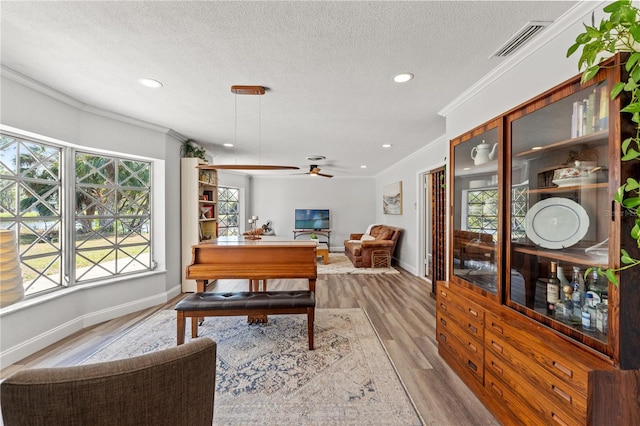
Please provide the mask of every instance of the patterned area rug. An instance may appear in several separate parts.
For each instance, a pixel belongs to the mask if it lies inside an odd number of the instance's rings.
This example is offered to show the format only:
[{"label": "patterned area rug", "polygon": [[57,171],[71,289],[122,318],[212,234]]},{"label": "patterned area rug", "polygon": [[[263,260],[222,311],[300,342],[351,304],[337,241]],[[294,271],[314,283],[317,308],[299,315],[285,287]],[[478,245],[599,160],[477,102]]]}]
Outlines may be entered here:
[{"label": "patterned area rug", "polygon": [[342,253],[329,253],[329,265],[324,265],[322,260],[319,257],[317,268],[319,274],[397,274],[401,273],[392,267],[386,268],[355,268],[350,260]]},{"label": "patterned area rug", "polygon": [[[423,424],[366,315],[362,309],[316,309],[315,330],[315,351],[308,351],[306,315],[270,316],[267,324],[247,324],[245,317],[208,317],[200,328],[199,335],[210,337],[218,343],[214,425],[419,425]],[[88,363],[120,359],[155,351],[175,345],[176,316],[174,311],[163,310],[152,316],[83,362]]]}]

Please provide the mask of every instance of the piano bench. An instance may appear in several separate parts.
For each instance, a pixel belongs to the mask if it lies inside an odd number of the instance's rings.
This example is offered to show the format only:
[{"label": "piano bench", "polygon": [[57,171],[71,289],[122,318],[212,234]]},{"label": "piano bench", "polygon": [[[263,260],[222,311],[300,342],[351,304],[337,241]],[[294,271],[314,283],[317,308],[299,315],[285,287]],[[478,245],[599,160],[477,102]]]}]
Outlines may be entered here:
[{"label": "piano bench", "polygon": [[178,302],[175,308],[177,312],[177,344],[180,345],[184,343],[185,334],[186,318],[190,317],[192,321],[192,338],[197,337],[198,318],[209,316],[237,316],[250,315],[307,314],[309,350],[314,350],[314,320],[315,300],[314,291],[275,291],[253,292],[223,292],[219,293],[205,292],[191,294]]}]

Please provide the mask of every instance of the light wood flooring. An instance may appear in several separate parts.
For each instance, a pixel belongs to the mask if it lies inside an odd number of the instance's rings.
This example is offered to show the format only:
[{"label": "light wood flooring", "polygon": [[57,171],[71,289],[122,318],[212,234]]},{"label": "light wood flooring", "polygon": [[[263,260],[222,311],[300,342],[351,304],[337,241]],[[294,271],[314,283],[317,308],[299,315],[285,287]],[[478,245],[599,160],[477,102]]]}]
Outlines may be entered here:
[{"label": "light wood flooring", "polygon": [[[362,307],[371,319],[404,384],[422,417],[426,425],[499,425],[496,420],[438,355],[435,334],[435,300],[430,296],[431,284],[402,270],[400,275],[320,275],[316,286],[316,298],[317,308],[347,308]],[[16,370],[27,367],[43,367],[75,365],[143,319],[161,309],[172,309],[182,295],[161,306],[148,309],[84,329],[1,371],[0,377],[4,378]],[[208,291],[247,290],[247,281],[221,280],[209,286]],[[273,280],[268,283],[269,290],[306,289],[306,282],[302,280]]]}]

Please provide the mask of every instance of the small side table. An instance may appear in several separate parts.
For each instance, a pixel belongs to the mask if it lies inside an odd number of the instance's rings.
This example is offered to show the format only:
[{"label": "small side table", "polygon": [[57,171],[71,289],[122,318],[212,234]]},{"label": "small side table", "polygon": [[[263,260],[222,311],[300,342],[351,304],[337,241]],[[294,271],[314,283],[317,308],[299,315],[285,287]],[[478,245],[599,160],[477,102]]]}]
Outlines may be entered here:
[{"label": "small side table", "polygon": [[328,246],[323,243],[318,244],[316,251],[317,255],[318,256],[322,256],[323,258],[323,262],[325,265],[329,264],[329,253]]},{"label": "small side table", "polygon": [[376,250],[372,252],[371,259],[371,265],[372,269],[375,268],[386,268],[390,267],[390,261],[391,261],[389,252],[385,250]]}]

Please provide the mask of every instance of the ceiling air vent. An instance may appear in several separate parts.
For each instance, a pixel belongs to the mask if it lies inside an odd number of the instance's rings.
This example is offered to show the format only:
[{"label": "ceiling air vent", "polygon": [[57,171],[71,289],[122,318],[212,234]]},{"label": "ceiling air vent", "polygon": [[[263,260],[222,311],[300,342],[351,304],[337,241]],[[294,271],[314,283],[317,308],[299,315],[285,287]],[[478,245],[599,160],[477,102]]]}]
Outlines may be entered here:
[{"label": "ceiling air vent", "polygon": [[551,22],[545,21],[532,21],[528,23],[513,36],[495,52],[489,57],[507,57],[511,55],[525,44],[547,26],[551,24]]}]

